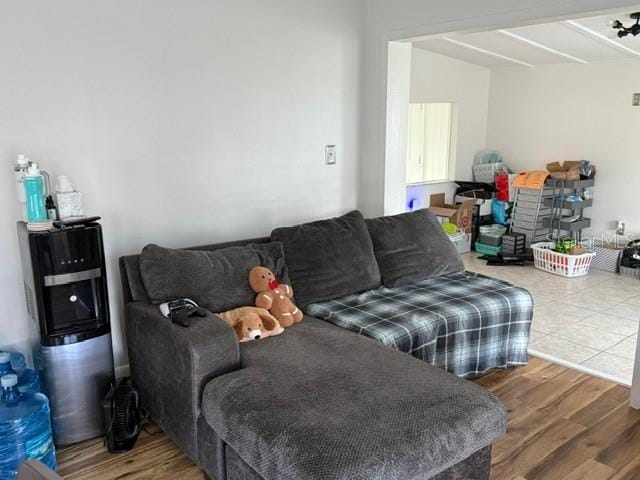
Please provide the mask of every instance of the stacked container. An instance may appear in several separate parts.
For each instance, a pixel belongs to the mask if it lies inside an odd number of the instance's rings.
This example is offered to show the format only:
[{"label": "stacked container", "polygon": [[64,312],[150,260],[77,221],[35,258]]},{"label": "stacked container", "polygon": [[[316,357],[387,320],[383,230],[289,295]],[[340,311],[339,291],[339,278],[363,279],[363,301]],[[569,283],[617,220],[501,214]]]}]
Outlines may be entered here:
[{"label": "stacked container", "polygon": [[551,207],[544,204],[546,199],[550,201],[553,196],[553,188],[546,187],[541,190],[529,189],[521,188],[516,190],[516,195],[514,208],[512,218],[512,231],[526,235],[526,247],[530,248],[531,244],[534,243],[547,240],[550,230],[548,225],[545,226],[545,219],[549,219],[551,215]]}]

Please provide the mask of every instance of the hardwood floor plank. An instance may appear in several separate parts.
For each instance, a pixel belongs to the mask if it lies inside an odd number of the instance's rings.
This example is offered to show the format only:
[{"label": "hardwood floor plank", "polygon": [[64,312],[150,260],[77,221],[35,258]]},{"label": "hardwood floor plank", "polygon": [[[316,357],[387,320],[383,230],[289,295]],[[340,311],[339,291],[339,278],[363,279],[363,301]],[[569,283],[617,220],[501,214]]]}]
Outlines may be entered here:
[{"label": "hardwood floor plank", "polygon": [[497,388],[492,392],[502,400],[510,411],[519,405],[529,392],[540,385],[540,382],[528,378],[522,375],[517,382],[509,383],[503,385]]},{"label": "hardwood floor plank", "polygon": [[610,480],[635,480],[640,479],[640,455],[638,455],[636,459],[627,465],[615,474]]},{"label": "hardwood floor plank", "polygon": [[529,391],[527,395],[519,398],[519,402],[508,406],[515,409],[522,405],[527,406],[543,407],[552,402],[559,396],[576,388],[582,382],[588,380],[582,373],[572,370],[565,370],[565,371],[548,379],[547,381],[539,382],[539,386]]},{"label": "hardwood floor plank", "polygon": [[537,372],[551,366],[548,362],[535,357],[531,357],[529,362],[526,366],[507,369],[501,369],[473,380],[474,382],[479,384],[491,391],[510,382],[516,382],[523,375],[530,376]]},{"label": "hardwood floor plank", "polygon": [[570,419],[575,422],[583,425],[588,428],[590,428],[604,417],[620,406],[628,401],[630,392],[628,388],[623,387],[619,385],[615,385],[605,393],[607,395],[602,395],[591,403],[573,414]]},{"label": "hardwood floor plank", "polygon": [[506,435],[496,442],[493,447],[492,453],[494,463],[501,460],[515,450],[528,442],[541,431],[549,427],[555,420],[536,410],[522,408],[510,415],[508,423],[508,429]]},{"label": "hardwood floor plank", "polygon": [[561,480],[608,480],[615,474],[615,470],[608,466],[591,459],[589,459],[571,473]]},{"label": "hardwood floor plank", "polygon": [[[640,412],[628,408],[629,389],[532,357],[528,366],[496,371],[474,381],[496,394],[509,408],[508,433],[494,445],[492,480],[640,480]],[[141,434],[133,450],[124,454],[110,455],[99,438],[58,450],[59,473],[67,480],[141,480],[145,479],[172,480],[205,480],[205,475],[153,424],[149,424]]]},{"label": "hardwood floor plank", "polygon": [[596,455],[595,460],[614,468],[617,472],[636,459],[640,453],[637,445],[640,445],[640,417],[635,424],[631,425],[613,439],[610,439],[610,443]]},{"label": "hardwood floor plank", "polygon": [[[531,379],[535,380],[539,382],[545,382],[567,371],[565,367],[560,366],[556,364],[553,364],[540,360],[539,368],[528,369],[528,364],[523,370],[523,375]],[[532,359],[536,357],[530,357]]]},{"label": "hardwood floor plank", "polygon": [[[614,387],[612,383],[593,377],[589,377],[576,381],[573,386],[565,389],[559,389],[554,395],[550,395],[547,400],[543,400],[539,409],[542,413],[550,417],[561,416],[565,418],[569,418],[598,399],[606,392]],[[537,401],[534,397],[532,401]]]},{"label": "hardwood floor plank", "polygon": [[[557,419],[527,439],[527,441],[515,447],[503,455],[493,463],[493,473],[495,480],[503,479],[507,480],[526,471],[538,463],[539,459],[544,457],[580,433],[584,431],[584,427],[564,419]],[[524,476],[529,480],[532,480],[526,475]]]},{"label": "hardwood floor plank", "polygon": [[607,448],[622,433],[631,427],[640,429],[640,412],[630,409],[624,403],[591,427],[563,444],[543,459],[523,476],[529,480],[560,480],[590,458],[595,458],[599,452]]}]

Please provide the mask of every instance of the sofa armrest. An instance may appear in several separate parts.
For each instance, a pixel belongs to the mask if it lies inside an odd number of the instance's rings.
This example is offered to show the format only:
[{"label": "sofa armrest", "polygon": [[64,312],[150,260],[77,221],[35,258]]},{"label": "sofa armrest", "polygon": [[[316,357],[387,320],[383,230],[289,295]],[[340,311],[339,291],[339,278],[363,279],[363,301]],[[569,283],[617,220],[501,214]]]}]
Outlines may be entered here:
[{"label": "sofa armrest", "polygon": [[131,302],[126,305],[125,312],[126,332],[131,374],[134,383],[139,390],[143,406],[160,426],[192,459],[197,461],[197,420],[200,415],[202,391],[210,379],[240,368],[240,351],[235,331],[215,314],[208,313],[206,317],[195,317],[190,327],[186,328],[174,324],[159,312],[158,306],[142,302]]}]

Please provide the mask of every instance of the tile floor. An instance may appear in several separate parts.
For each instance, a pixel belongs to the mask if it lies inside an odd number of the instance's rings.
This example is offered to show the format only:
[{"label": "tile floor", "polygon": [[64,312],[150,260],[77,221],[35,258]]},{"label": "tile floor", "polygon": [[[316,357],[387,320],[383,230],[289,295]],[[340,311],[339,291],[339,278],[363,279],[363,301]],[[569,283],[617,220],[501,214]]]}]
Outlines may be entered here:
[{"label": "tile floor", "polygon": [[488,266],[473,253],[464,255],[466,269],[505,280],[528,289],[534,297],[534,317],[531,336],[530,353],[558,363],[609,379],[625,385],[631,384],[640,318],[640,280],[592,269],[586,277],[568,279],[538,270],[532,266],[522,267],[508,267]]}]

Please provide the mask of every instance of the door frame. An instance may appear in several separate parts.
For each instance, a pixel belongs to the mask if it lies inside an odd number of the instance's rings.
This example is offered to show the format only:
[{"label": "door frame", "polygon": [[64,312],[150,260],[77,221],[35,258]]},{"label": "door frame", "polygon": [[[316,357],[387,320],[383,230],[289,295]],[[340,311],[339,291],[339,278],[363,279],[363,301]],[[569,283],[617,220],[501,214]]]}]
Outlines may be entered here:
[{"label": "door frame", "polygon": [[[636,347],[636,354],[634,362],[634,371],[631,390],[630,407],[640,410],[640,341],[638,341]],[[640,327],[639,329],[639,336],[640,334]]]}]

